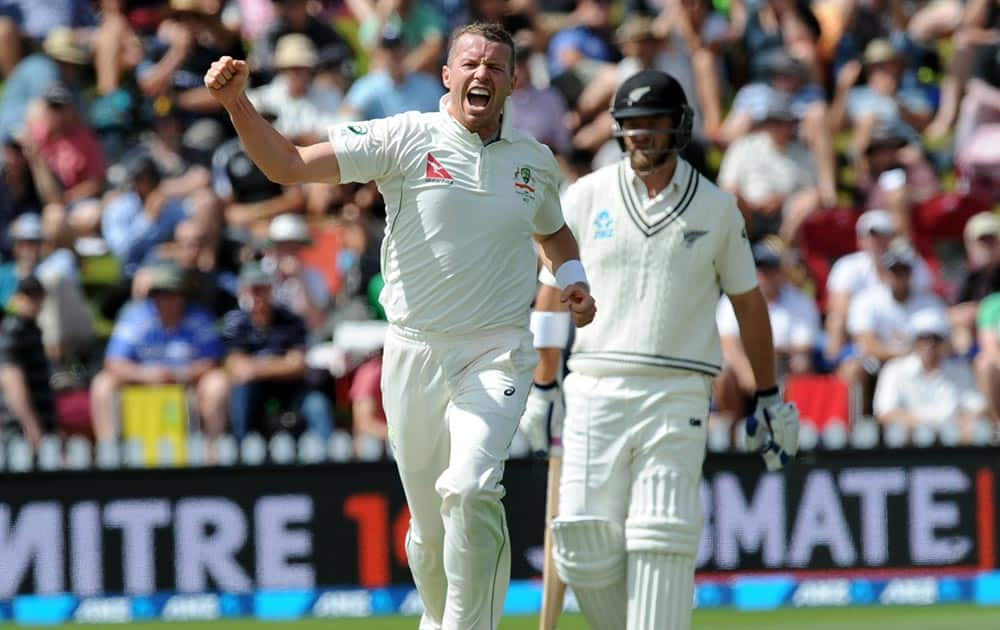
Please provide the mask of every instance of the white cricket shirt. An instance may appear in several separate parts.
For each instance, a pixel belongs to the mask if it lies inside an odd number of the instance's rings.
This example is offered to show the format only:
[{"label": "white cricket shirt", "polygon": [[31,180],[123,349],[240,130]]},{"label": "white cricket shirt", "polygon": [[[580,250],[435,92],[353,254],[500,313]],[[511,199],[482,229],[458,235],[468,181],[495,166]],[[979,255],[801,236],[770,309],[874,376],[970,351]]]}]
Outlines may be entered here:
[{"label": "white cricket shirt", "polygon": [[578,330],[569,364],[572,370],[594,376],[631,374],[661,376],[669,369],[690,370],[715,375],[721,368],[721,349],[714,316],[720,293],[741,294],[757,286],[755,268],[742,217],[733,196],[716,187],[680,158],[672,181],[660,195],[649,200],[644,185],[625,160],[593,172],[571,185],[564,195],[565,220],[577,238],[598,311],[594,323]]},{"label": "white cricket shirt", "polygon": [[[858,251],[840,257],[833,265],[827,280],[827,292],[845,292],[852,296],[856,295],[863,290],[881,284],[875,260],[869,252],[863,251]],[[916,292],[923,292],[932,290],[933,276],[926,262],[919,257],[914,266],[911,279],[911,289]]]},{"label": "white cricket shirt", "polygon": [[935,295],[928,293],[912,293],[905,302],[898,302],[887,285],[878,284],[863,291],[853,298],[848,309],[847,330],[852,337],[862,333],[873,333],[891,351],[897,355],[908,351],[912,336],[909,323],[914,314],[925,309],[943,309],[944,305]]},{"label": "white cricket shirt", "polygon": [[914,353],[890,360],[880,370],[873,401],[873,410],[878,417],[895,410],[905,410],[915,415],[922,424],[937,426],[956,421],[959,414],[963,412],[978,414],[985,412],[986,400],[977,388],[975,377],[968,364],[959,359],[945,361],[933,371],[926,371],[920,358]]},{"label": "white cricket shirt", "polygon": [[550,149],[511,126],[511,115],[504,116],[499,140],[485,146],[479,136],[466,129],[446,111],[448,95],[444,95],[439,113],[410,112],[382,119],[332,126],[329,135],[339,162],[342,182],[376,182],[386,204],[386,227],[381,254],[382,272],[386,283],[380,298],[390,322],[425,332],[462,333],[508,326],[527,327],[535,286],[536,257],[533,248],[533,234],[554,234],[564,223],[558,195],[559,169]]}]

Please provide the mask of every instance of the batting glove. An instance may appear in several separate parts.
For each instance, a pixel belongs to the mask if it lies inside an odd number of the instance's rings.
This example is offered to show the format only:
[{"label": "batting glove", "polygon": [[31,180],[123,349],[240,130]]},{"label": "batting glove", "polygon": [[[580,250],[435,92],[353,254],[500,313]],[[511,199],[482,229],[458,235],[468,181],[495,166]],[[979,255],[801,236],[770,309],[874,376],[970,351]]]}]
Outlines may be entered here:
[{"label": "batting glove", "polygon": [[556,381],[548,385],[533,384],[529,392],[526,407],[519,424],[520,429],[525,435],[532,450],[540,455],[558,456],[562,455],[562,437],[565,408],[560,387]]},{"label": "batting glove", "polygon": [[754,414],[746,419],[746,438],[745,443],[748,450],[761,454],[769,471],[781,470],[797,454],[799,435],[799,412],[795,404],[782,401],[777,387],[771,389],[757,392]]}]

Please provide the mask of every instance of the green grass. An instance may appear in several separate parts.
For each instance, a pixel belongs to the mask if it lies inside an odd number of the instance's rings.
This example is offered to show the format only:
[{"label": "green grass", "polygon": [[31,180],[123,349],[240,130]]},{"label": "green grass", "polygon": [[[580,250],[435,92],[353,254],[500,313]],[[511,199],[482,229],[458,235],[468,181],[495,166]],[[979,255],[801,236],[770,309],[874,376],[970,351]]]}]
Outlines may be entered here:
[{"label": "green grass", "polygon": [[[970,605],[943,605],[931,607],[880,607],[837,609],[787,609],[763,612],[740,612],[725,610],[699,611],[694,614],[693,630],[845,630],[886,630],[900,628],[907,630],[997,630],[1000,626],[1000,609],[975,607]],[[379,617],[366,619],[307,620],[292,622],[265,622],[249,620],[234,620],[187,623],[147,623],[116,626],[126,630],[233,630],[244,628],[256,628],[263,630],[415,630],[417,623],[416,617]],[[536,630],[538,626],[537,617],[506,617],[501,624],[501,630]],[[564,615],[558,630],[584,630],[588,627],[581,615]],[[56,627],[48,626],[53,630],[80,630],[83,625],[67,625]]]}]

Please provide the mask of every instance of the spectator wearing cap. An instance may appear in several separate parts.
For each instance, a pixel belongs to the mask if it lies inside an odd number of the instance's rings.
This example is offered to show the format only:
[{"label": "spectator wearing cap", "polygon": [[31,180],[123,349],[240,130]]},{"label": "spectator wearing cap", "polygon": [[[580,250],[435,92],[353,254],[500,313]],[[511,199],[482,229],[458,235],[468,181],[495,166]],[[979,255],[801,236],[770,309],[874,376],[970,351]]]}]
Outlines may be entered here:
[{"label": "spectator wearing cap", "polygon": [[570,134],[565,122],[567,114],[566,104],[561,94],[551,87],[537,88],[532,81],[530,63],[531,49],[519,46],[516,52],[516,81],[514,89],[510,97],[512,122],[514,127],[526,133],[547,145],[557,154],[567,155],[572,148]]},{"label": "spectator wearing cap", "polygon": [[[153,257],[159,262],[173,262],[184,274],[186,294],[191,302],[201,306],[219,318],[237,306],[235,293],[236,283],[232,274],[219,269],[217,257],[217,244],[213,239],[206,222],[192,218],[181,221],[176,227],[173,240],[158,247]],[[137,272],[133,285],[133,298],[144,297],[153,278],[154,267],[146,265]]]},{"label": "spectator wearing cap", "polygon": [[[106,164],[100,142],[93,130],[86,124],[70,89],[61,82],[50,86],[45,92],[40,103],[29,113],[26,132],[21,138],[22,144],[29,153],[36,153],[53,174],[61,187],[61,203],[73,210],[84,210],[84,206],[96,206],[96,199],[104,190]],[[82,214],[90,217],[89,227],[94,228],[93,210]]]},{"label": "spectator wearing cap", "polygon": [[776,92],[755,114],[757,131],[732,144],[724,154],[718,178],[720,187],[736,195],[747,222],[747,230],[752,241],[768,234],[779,234],[785,242],[794,243],[800,224],[818,207],[819,200],[811,152],[796,138],[796,120],[787,97]]},{"label": "spectator wearing cap", "polygon": [[381,118],[409,111],[434,112],[439,108],[439,102],[444,92],[440,79],[422,71],[409,71],[406,64],[406,50],[401,30],[390,27],[386,27],[374,56],[376,68],[357,80],[348,91],[340,111],[342,117],[349,120],[360,120]]},{"label": "spectator wearing cap", "polygon": [[[863,64],[856,61],[845,63],[838,73],[835,95],[831,109],[831,129],[838,130],[844,128],[845,116],[854,126],[854,147],[856,155],[862,155],[872,130],[877,122],[888,124],[902,123],[918,132],[923,130],[931,120],[932,108],[926,96],[921,90],[903,86],[902,81],[905,64],[905,59],[898,48],[887,39],[874,39],[866,46],[863,57]],[[863,70],[866,78],[865,85],[855,86]]]},{"label": "spectator wearing cap", "polygon": [[890,210],[906,235],[913,234],[912,209],[918,204],[924,203],[941,194],[942,190],[941,182],[925,155],[919,140],[906,125],[898,122],[894,124],[879,122],[873,127],[864,150],[864,159],[860,161],[857,186],[864,199],[865,209],[885,208]]},{"label": "spectator wearing cap", "polygon": [[855,355],[840,364],[840,374],[845,380],[863,385],[865,407],[870,400],[875,378],[884,363],[909,352],[912,336],[909,326],[910,319],[917,312],[929,308],[943,310],[944,304],[932,293],[913,290],[912,275],[918,256],[910,245],[901,239],[896,239],[880,260],[880,274],[882,282],[859,293],[850,303],[847,320],[847,330],[854,345]]},{"label": "spectator wearing cap", "polygon": [[361,18],[361,24],[358,36],[361,43],[367,50],[373,50],[379,46],[379,37],[383,38],[386,30],[399,32],[405,52],[404,59],[404,67],[407,72],[439,73],[445,49],[445,17],[429,2],[422,0],[389,0],[378,4],[372,0],[361,0],[368,10],[367,15]]},{"label": "spectator wearing cap", "polygon": [[109,248],[121,265],[128,281],[158,245],[170,241],[177,225],[189,215],[189,208],[182,199],[168,197],[161,187],[161,173],[154,160],[149,155],[140,155],[129,164],[126,184],[128,188],[108,202],[102,217],[101,233]]},{"label": "spectator wearing cap", "polygon": [[280,417],[267,417],[261,411],[275,407],[282,411],[293,410],[302,416],[308,429],[325,439],[331,436],[333,425],[332,405],[324,393],[307,385],[305,354],[307,335],[305,321],[285,308],[274,303],[272,296],[271,276],[255,261],[244,266],[239,279],[239,308],[226,314],[222,324],[222,335],[226,348],[225,372],[230,386],[229,407],[231,430],[240,439],[251,429],[268,435],[279,427]]},{"label": "spectator wearing cap", "polygon": [[59,243],[59,226],[54,223],[52,215],[47,215],[44,222],[36,213],[24,213],[11,224],[7,237],[12,243],[13,260],[0,266],[0,300],[6,305],[18,282],[27,277],[36,277],[42,282],[46,290],[42,311],[37,319],[48,356],[54,361],[81,358],[90,350],[93,339],[93,319],[79,283],[79,273],[74,254]]},{"label": "spectator wearing cap", "polygon": [[43,286],[37,278],[29,275],[19,281],[8,307],[8,312],[0,325],[0,432],[18,431],[29,441],[33,448],[37,447],[43,433],[54,430],[55,411],[54,396],[50,383],[51,370],[42,341],[42,333],[37,323],[45,293]]},{"label": "spectator wearing cap", "polygon": [[[790,374],[803,374],[813,372],[813,352],[820,339],[819,313],[814,300],[788,282],[785,274],[782,244],[773,237],[757,242],[752,248],[759,287],[767,303],[777,361],[779,380]],[[747,406],[757,389],[748,357],[741,341],[737,318],[728,297],[723,296],[718,303],[716,318],[725,365],[714,386],[714,395],[721,413],[735,419],[747,414]]]},{"label": "spectator wearing cap", "polygon": [[[70,89],[76,99],[82,104],[82,90],[85,71],[91,60],[90,52],[78,42],[72,30],[60,27],[52,30],[45,39],[40,52],[29,55],[20,61],[11,73],[3,73],[7,75],[0,101],[0,136],[21,135],[30,105],[41,98],[49,87],[57,83],[62,83]],[[6,37],[0,37],[0,41],[10,42]]]},{"label": "spectator wearing cap", "polygon": [[312,144],[321,140],[329,127],[336,121],[335,114],[344,96],[336,88],[316,86],[313,82],[313,73],[319,59],[315,46],[306,35],[291,33],[278,40],[274,60],[278,76],[267,85],[248,91],[248,96],[256,108],[273,112],[276,116],[274,127],[282,134],[300,144]]},{"label": "spectator wearing cap", "polygon": [[64,0],[60,2],[33,2],[29,0],[7,0],[0,5],[0,39],[4,44],[0,49],[0,75],[9,76],[26,51],[29,51],[54,31],[61,28],[67,31],[77,30],[81,39],[85,38],[95,23],[94,7],[86,0]]},{"label": "spectator wearing cap", "polygon": [[123,310],[116,322],[107,346],[103,368],[91,382],[91,411],[95,435],[100,442],[114,440],[117,434],[118,391],[125,385],[181,384],[190,387],[195,397],[204,432],[212,438],[224,431],[226,418],[225,407],[228,382],[214,370],[222,357],[223,349],[212,314],[185,299],[183,274],[175,265],[164,264],[158,266],[151,284],[148,298],[132,303]]},{"label": "spectator wearing cap", "polygon": [[[881,257],[888,251],[891,243],[898,235],[896,224],[891,214],[887,210],[875,209],[862,214],[855,225],[859,251],[843,256],[834,263],[827,280],[827,311],[825,323],[826,340],[825,355],[828,361],[836,362],[845,348],[846,323],[852,300],[864,290],[877,286],[882,282],[879,270]],[[924,261],[917,257],[911,274],[912,290],[918,294],[932,290],[933,279],[930,269]]]},{"label": "spectator wearing cap", "polygon": [[958,427],[964,443],[971,441],[975,422],[986,415],[986,400],[977,388],[976,379],[968,363],[960,358],[951,358],[948,340],[950,331],[946,312],[941,309],[928,308],[913,313],[908,321],[913,347],[908,354],[889,360],[880,372],[875,392],[873,406],[875,416],[883,425],[898,424],[912,430],[919,426],[929,426],[938,429],[950,425]]},{"label": "spectator wearing cap", "polygon": [[274,302],[304,319],[311,333],[325,324],[328,310],[331,305],[331,297],[325,280],[321,272],[301,262],[300,253],[311,241],[308,226],[301,215],[285,214],[276,217],[271,221],[268,232],[268,250],[262,260],[262,266],[272,276]]},{"label": "spectator wearing cap", "polygon": [[738,90],[716,140],[723,146],[728,146],[751,131],[754,123],[754,112],[758,111],[771,100],[773,91],[789,98],[789,106],[799,123],[799,136],[810,149],[817,169],[817,178],[822,204],[828,207],[836,204],[835,161],[832,138],[829,128],[828,109],[823,89],[811,79],[809,70],[805,63],[793,56],[783,47],[769,50],[753,61],[754,80]]},{"label": "spectator wearing cap", "polygon": [[966,266],[965,273],[953,297],[949,311],[949,317],[953,327],[952,339],[954,348],[957,353],[965,355],[975,348],[977,337],[977,319],[982,302],[991,295],[1000,291],[1000,220],[994,212],[984,212],[970,217],[964,228],[964,240],[966,256]]},{"label": "spectator wearing cap", "polygon": [[[647,17],[631,16],[615,31],[615,40],[625,57],[615,65],[607,64],[601,67],[583,89],[576,107],[580,125],[574,135],[574,147],[600,153],[599,161],[611,154],[616,161],[621,149],[611,140],[613,123],[608,106],[620,84],[640,71],[652,69],[666,72],[680,82],[694,112],[693,139],[682,155],[699,170],[704,171],[703,142],[714,138],[721,120],[719,61],[714,46],[725,34],[727,26],[724,18],[708,11],[704,3],[699,0],[678,10],[682,15],[685,25],[666,39],[657,35],[655,22]],[[693,41],[696,47],[692,53],[687,40]]]},{"label": "spectator wearing cap", "polygon": [[263,33],[255,39],[250,59],[255,67],[264,71],[276,68],[275,54],[279,40],[290,34],[300,34],[308,38],[317,52],[322,56],[328,51],[337,50],[353,59],[353,50],[343,37],[328,23],[319,19],[310,13],[307,0],[277,0],[272,3],[275,14],[274,18]]}]

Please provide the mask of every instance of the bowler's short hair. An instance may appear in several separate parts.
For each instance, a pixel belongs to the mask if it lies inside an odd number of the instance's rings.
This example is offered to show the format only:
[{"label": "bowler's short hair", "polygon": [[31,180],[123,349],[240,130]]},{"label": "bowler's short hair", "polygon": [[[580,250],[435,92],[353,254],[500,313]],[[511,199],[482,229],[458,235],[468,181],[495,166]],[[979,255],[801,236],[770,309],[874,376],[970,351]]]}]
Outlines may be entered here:
[{"label": "bowler's short hair", "polygon": [[482,22],[475,22],[456,29],[452,35],[448,55],[448,63],[452,63],[456,43],[461,37],[468,34],[482,37],[489,41],[505,44],[510,50],[509,71],[512,76],[515,70],[515,44],[511,34],[498,24]]}]

